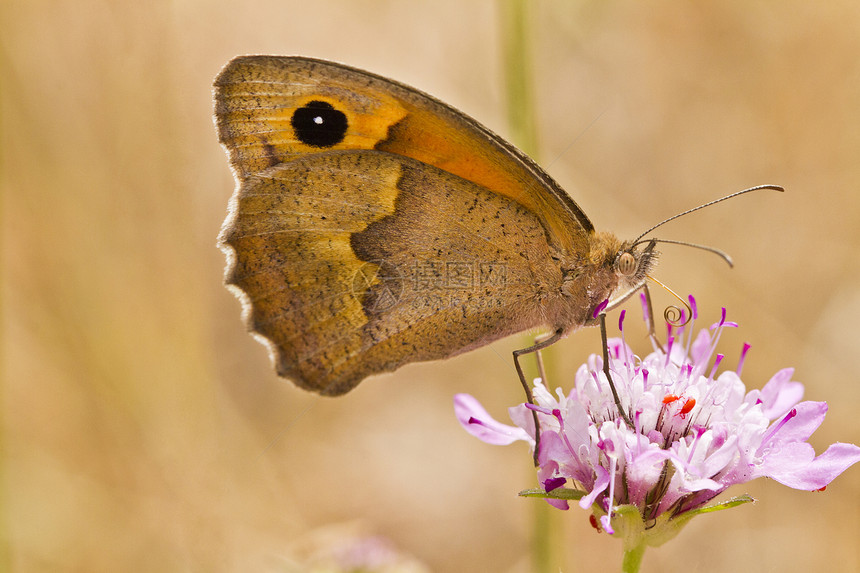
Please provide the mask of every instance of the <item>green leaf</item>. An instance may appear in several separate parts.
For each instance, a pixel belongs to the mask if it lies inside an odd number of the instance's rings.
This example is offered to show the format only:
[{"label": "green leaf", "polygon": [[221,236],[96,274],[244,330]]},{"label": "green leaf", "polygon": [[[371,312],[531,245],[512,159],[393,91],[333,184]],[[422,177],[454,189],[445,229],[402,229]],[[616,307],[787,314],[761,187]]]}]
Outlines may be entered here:
[{"label": "green leaf", "polygon": [[747,494],[743,494],[743,495],[735,497],[725,501],[709,505],[690,511],[689,513],[694,514],[708,513],[739,506],[748,503],[754,503],[756,500]]},{"label": "green leaf", "polygon": [[585,494],[585,492],[568,488],[558,488],[548,492],[539,488],[534,489],[521,490],[518,495],[522,497],[531,497],[570,500],[580,500]]}]

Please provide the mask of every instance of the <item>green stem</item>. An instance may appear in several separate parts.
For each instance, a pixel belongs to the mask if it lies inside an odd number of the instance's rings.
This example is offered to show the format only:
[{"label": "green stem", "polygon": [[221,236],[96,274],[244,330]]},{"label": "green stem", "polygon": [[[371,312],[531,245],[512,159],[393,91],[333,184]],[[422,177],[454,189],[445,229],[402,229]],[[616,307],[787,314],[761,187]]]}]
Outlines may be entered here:
[{"label": "green stem", "polygon": [[531,5],[525,0],[501,0],[498,4],[500,10],[506,90],[508,121],[511,132],[511,140],[522,150],[533,158],[537,155],[537,130],[535,117],[532,85],[529,37],[528,33],[530,20],[528,10]]},{"label": "green stem", "polygon": [[624,552],[622,566],[622,573],[638,573],[642,562],[646,546],[644,539],[640,537],[641,542],[640,542],[633,546],[629,545],[625,539]]},{"label": "green stem", "polygon": [[[529,17],[527,0],[502,0],[498,2],[504,62],[506,104],[509,126],[514,144],[533,158],[537,155],[537,132],[532,94],[531,67],[528,32]],[[532,541],[533,569],[536,573],[548,573],[560,570],[561,565],[559,548],[563,546],[559,539],[561,529],[557,510],[545,503],[535,500],[533,518],[533,537]]]},{"label": "green stem", "polygon": [[534,504],[533,514],[534,526],[532,543],[533,561],[533,571],[540,573],[554,572],[559,570],[557,556],[559,525],[557,517],[558,510],[541,500],[528,500]]}]

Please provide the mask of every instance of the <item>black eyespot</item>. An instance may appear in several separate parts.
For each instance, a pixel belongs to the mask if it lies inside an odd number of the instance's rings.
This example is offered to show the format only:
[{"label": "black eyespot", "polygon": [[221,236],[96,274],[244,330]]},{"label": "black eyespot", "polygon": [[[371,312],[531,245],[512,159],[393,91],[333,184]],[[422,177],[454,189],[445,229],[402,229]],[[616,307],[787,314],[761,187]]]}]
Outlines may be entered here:
[{"label": "black eyespot", "polygon": [[315,100],[307,103],[303,107],[296,109],[292,117],[291,122],[296,138],[303,143],[310,146],[323,148],[335,146],[344,139],[348,125],[346,115],[327,102]]}]

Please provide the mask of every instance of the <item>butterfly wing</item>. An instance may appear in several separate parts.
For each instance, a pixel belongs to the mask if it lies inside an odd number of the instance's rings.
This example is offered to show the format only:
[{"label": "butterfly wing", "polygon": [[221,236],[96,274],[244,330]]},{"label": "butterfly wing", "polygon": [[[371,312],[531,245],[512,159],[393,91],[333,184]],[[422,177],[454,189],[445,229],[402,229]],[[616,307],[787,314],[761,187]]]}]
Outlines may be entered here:
[{"label": "butterfly wing", "polygon": [[[541,292],[559,288],[561,273],[551,265],[544,230],[537,218],[517,203],[456,176],[413,160],[384,152],[336,151],[300,157],[246,178],[231,207],[232,215],[221,237],[231,256],[227,281],[241,296],[248,325],[269,347],[279,374],[307,389],[330,395],[345,393],[370,374],[391,370],[407,362],[447,357],[540,323]],[[552,275],[554,287],[537,283]]]},{"label": "butterfly wing", "polygon": [[[537,215],[547,230],[551,242],[567,252],[584,249],[586,241],[583,235],[594,230],[585,214],[551,177],[523,153],[466,115],[422,92],[368,72],[326,61],[300,57],[240,56],[228,63],[215,80],[216,120],[220,139],[228,150],[238,179],[300,155],[333,149],[357,149],[386,151],[416,159],[483,186],[516,201]],[[317,106],[317,111],[330,113],[343,122],[344,132],[340,138],[335,125],[330,138],[302,138],[294,122],[298,110],[314,111],[310,104]]]},{"label": "butterfly wing", "polygon": [[548,298],[558,294],[562,275],[552,260],[554,249],[575,248],[593,229],[581,210],[528,158],[470,119],[430,97],[380,77],[332,63],[302,58],[254,56],[236,58],[226,66],[214,83],[218,134],[229,154],[238,185],[219,240],[229,257],[227,281],[241,298],[249,327],[269,348],[279,373],[305,388],[329,395],[345,393],[370,374],[391,370],[407,362],[444,358],[543,323]]}]

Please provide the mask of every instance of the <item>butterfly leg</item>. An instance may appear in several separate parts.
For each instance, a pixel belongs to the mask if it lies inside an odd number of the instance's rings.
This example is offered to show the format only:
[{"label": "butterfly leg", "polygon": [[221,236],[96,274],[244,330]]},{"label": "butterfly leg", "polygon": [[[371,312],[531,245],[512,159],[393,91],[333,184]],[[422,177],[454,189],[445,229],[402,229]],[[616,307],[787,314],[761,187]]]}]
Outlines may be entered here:
[{"label": "butterfly leg", "polygon": [[630,428],[634,427],[629,415],[623,408],[609,369],[609,356],[608,343],[605,319],[605,313],[599,313],[601,335],[603,350],[603,371],[607,379],[611,389],[615,403],[619,413]]},{"label": "butterfly leg", "polygon": [[[522,367],[519,360],[520,356],[531,353],[538,353],[539,357],[539,351],[552,345],[562,338],[562,330],[557,330],[549,337],[529,347],[523,349],[515,350],[513,354],[514,361],[518,376],[523,387],[527,398],[527,402],[534,405],[534,401],[533,394],[526,378]],[[537,412],[532,409],[532,414],[535,427],[535,437],[534,462],[536,467],[538,464],[538,458],[540,443],[540,430],[538,420]],[[544,376],[542,364],[539,358],[539,368],[542,378]]]},{"label": "butterfly leg", "polygon": [[[543,359],[542,354],[540,350],[536,350],[534,354],[536,359],[538,370],[538,374],[541,379],[546,386],[547,383],[547,378]],[[550,338],[553,335],[548,333],[544,333],[535,337],[535,344],[542,342]]]}]

